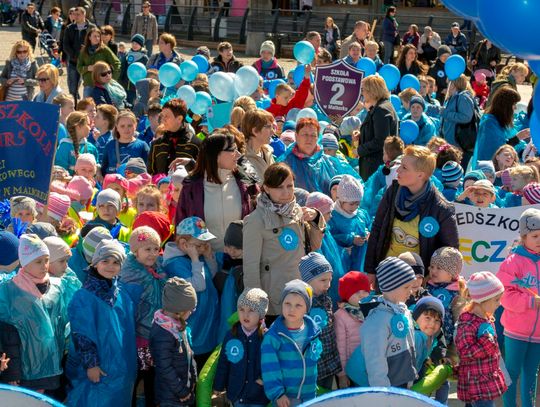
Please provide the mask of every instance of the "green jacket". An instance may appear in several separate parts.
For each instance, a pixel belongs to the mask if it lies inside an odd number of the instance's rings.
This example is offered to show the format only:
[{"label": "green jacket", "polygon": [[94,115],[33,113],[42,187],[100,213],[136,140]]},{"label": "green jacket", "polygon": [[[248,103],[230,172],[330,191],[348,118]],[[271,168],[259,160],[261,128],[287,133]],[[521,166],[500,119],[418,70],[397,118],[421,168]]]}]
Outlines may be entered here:
[{"label": "green jacket", "polygon": [[92,78],[92,72],[88,71],[88,66],[92,65],[99,61],[107,62],[111,66],[113,73],[113,78],[118,81],[121,71],[121,63],[117,56],[106,46],[104,46],[92,55],[90,55],[84,50],[81,51],[77,62],[77,71],[81,74],[83,81],[83,86],[94,86],[94,82]]}]

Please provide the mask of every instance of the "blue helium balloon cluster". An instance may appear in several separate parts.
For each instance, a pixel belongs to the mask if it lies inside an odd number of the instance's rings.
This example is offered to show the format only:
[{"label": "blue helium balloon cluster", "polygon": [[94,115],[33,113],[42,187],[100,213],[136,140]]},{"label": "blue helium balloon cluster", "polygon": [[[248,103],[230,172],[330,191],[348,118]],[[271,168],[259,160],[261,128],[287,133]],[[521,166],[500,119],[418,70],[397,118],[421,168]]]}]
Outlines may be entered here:
[{"label": "blue helium balloon cluster", "polygon": [[127,74],[128,78],[132,84],[136,84],[139,80],[146,78],[147,72],[146,66],[143,64],[139,62],[135,62],[135,63],[130,64],[127,70]]},{"label": "blue helium balloon cluster", "polygon": [[185,61],[181,63],[180,68],[182,72],[182,79],[187,82],[190,82],[194,80],[199,72],[199,69],[197,64],[193,61]]},{"label": "blue helium balloon cluster", "polygon": [[209,76],[208,80],[209,84],[209,89],[211,93],[214,97],[219,100],[228,102],[234,100],[235,95],[234,80],[231,76],[226,73],[222,72],[217,72]]},{"label": "blue helium balloon cluster", "polygon": [[373,60],[368,57],[362,57],[358,62],[355,67],[364,72],[365,77],[371,76],[372,75],[376,73],[376,66]]},{"label": "blue helium balloon cluster", "polygon": [[212,99],[208,92],[200,91],[196,93],[195,100],[190,109],[194,113],[200,115],[206,114],[208,109],[212,104]]},{"label": "blue helium balloon cluster", "polygon": [[444,65],[445,72],[449,80],[455,80],[459,78],[465,71],[466,67],[466,63],[463,57],[456,54],[449,57]]},{"label": "blue helium balloon cluster", "polygon": [[394,65],[390,64],[386,64],[381,67],[379,71],[379,75],[383,78],[389,91],[393,91],[397,87],[400,82],[401,75],[399,69]]},{"label": "blue helium balloon cluster", "polygon": [[205,73],[208,71],[209,67],[209,63],[207,59],[202,55],[198,54],[194,56],[193,55],[192,61],[195,62],[198,68],[199,73]]},{"label": "blue helium balloon cluster", "polygon": [[419,128],[416,122],[412,120],[405,120],[400,123],[400,136],[404,143],[408,145],[414,142],[418,136],[419,132]]},{"label": "blue helium balloon cluster", "polygon": [[194,88],[189,85],[182,85],[177,91],[176,96],[185,102],[188,109],[190,109],[193,104],[195,101],[196,97],[196,93],[194,89]]},{"label": "blue helium balloon cluster", "polygon": [[182,75],[181,68],[176,64],[171,62],[167,62],[161,66],[158,72],[158,76],[161,83],[164,87],[173,87],[182,79]]},{"label": "blue helium balloon cluster", "polygon": [[408,88],[412,88],[419,92],[420,90],[420,83],[417,77],[411,74],[406,74],[401,78],[400,83],[400,90],[404,90]]},{"label": "blue helium balloon cluster", "polygon": [[[298,87],[299,87],[304,78],[304,65],[298,65],[295,69],[293,73],[293,81],[297,88]],[[313,83],[314,81],[314,76],[311,72],[310,75],[310,82]]]},{"label": "blue helium balloon cluster", "polygon": [[236,76],[234,79],[234,85],[236,92],[239,96],[249,96],[254,93],[257,89],[259,85],[260,76],[255,68],[251,66],[243,66],[236,72]]},{"label": "blue helium balloon cluster", "polygon": [[293,54],[295,58],[299,63],[304,65],[311,64],[315,56],[315,50],[313,46],[310,42],[306,41],[300,41],[295,44],[293,50]]}]

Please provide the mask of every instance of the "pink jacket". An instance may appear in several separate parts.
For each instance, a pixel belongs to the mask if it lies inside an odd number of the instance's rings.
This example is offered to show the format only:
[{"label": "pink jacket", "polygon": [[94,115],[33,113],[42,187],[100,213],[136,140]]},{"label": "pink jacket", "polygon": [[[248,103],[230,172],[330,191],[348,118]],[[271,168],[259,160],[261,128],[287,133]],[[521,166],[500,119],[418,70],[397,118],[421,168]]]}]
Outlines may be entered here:
[{"label": "pink jacket", "polygon": [[540,294],[540,255],[532,253],[522,246],[518,246],[510,256],[502,263],[497,275],[506,288],[501,301],[504,310],[501,321],[505,329],[504,334],[508,337],[527,342],[540,343],[540,307],[535,305],[535,296]]},{"label": "pink jacket", "polygon": [[356,348],[360,345],[360,327],[362,323],[350,315],[347,311],[341,308],[335,312],[334,316],[335,320],[334,324],[335,328],[338,350],[343,370],[337,375],[341,376],[345,375],[345,369],[347,362]]}]

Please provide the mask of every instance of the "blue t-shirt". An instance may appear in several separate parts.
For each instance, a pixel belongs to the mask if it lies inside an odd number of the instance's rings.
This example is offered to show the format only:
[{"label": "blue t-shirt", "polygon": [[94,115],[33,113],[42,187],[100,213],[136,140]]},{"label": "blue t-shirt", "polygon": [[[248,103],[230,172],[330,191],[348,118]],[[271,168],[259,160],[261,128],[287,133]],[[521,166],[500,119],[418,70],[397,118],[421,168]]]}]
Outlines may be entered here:
[{"label": "blue t-shirt", "polygon": [[97,139],[94,143],[98,151],[99,161],[100,162],[102,162],[106,144],[111,140],[112,136],[111,131],[108,131],[105,133]]},{"label": "blue t-shirt", "polygon": [[67,131],[65,127],[62,123],[59,123],[58,132],[58,143],[63,139],[68,137],[68,135]]},{"label": "blue t-shirt", "polygon": [[116,139],[112,138],[105,146],[102,163],[102,171],[103,175],[117,172],[117,166],[124,164],[131,158],[140,157],[146,162],[147,162],[149,150],[149,146],[143,141],[139,139],[136,139],[129,143],[118,143],[119,149],[120,163],[117,162]]}]

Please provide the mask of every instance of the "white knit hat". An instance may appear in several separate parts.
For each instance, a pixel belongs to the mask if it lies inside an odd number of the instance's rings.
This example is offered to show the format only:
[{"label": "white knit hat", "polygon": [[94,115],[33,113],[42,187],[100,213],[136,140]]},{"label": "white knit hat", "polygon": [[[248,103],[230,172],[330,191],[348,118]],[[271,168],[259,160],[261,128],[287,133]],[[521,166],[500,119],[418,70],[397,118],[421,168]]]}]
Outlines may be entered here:
[{"label": "white knit hat", "polygon": [[50,257],[50,263],[66,258],[67,257],[71,257],[71,251],[68,245],[62,238],[55,236],[48,236],[43,241],[46,245],[49,251]]},{"label": "white knit hat", "polygon": [[19,259],[22,267],[24,267],[40,257],[47,255],[49,255],[49,250],[45,244],[37,235],[33,234],[23,234],[20,238],[19,243],[19,247],[18,251]]},{"label": "white knit hat", "polygon": [[492,273],[487,271],[473,273],[467,283],[467,287],[469,291],[469,294],[472,300],[477,303],[481,303],[495,297],[504,292],[504,287],[500,280]]},{"label": "white knit hat", "polygon": [[260,47],[260,53],[262,53],[264,51],[269,51],[273,54],[271,55],[275,55],[275,46],[273,42],[269,40],[267,40],[262,43]]},{"label": "white knit hat", "polygon": [[337,191],[337,197],[340,202],[359,202],[362,200],[364,191],[363,192],[363,187],[355,178],[350,175],[344,175],[339,183]]}]

